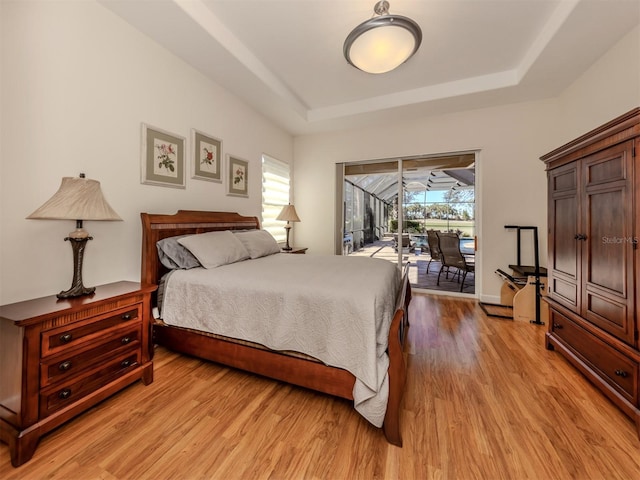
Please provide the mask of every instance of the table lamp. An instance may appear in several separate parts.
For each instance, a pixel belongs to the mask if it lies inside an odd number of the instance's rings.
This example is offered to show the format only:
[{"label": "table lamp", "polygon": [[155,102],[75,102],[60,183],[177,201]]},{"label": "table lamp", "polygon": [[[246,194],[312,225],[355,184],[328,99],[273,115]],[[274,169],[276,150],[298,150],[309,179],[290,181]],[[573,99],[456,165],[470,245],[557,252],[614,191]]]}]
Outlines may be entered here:
[{"label": "table lamp", "polygon": [[76,220],[76,230],[70,233],[64,240],[70,242],[73,252],[74,269],[72,285],[70,289],[57,294],[57,298],[65,298],[76,297],[90,294],[95,291],[95,287],[84,287],[82,279],[82,268],[84,251],[87,241],[93,239],[83,227],[83,220],[112,221],[118,221],[122,220],[114,210],[108,204],[103,195],[98,181],[85,178],[85,175],[81,173],[79,178],[71,177],[64,177],[58,191],[46,202],[39,208],[26,218],[31,219]]},{"label": "table lamp", "polygon": [[293,205],[289,204],[284,206],[281,212],[276,218],[276,220],[283,221],[287,221],[287,223],[284,227],[286,230],[286,245],[282,249],[286,251],[292,250],[292,248],[289,244],[289,238],[290,230],[292,227],[289,222],[299,222],[300,220]]}]

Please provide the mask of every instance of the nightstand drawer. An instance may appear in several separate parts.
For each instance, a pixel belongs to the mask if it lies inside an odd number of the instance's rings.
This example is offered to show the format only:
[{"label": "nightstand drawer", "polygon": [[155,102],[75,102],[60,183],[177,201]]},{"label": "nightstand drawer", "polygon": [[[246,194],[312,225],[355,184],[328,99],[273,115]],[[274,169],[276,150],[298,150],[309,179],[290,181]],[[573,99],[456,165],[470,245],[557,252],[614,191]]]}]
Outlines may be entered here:
[{"label": "nightstand drawer", "polygon": [[551,313],[552,329],[553,333],[567,344],[574,352],[578,356],[594,370],[613,387],[633,404],[637,403],[638,399],[636,395],[637,389],[637,383],[639,365],[609,345],[585,330],[568,318],[552,309]]},{"label": "nightstand drawer", "polygon": [[140,350],[138,349],[131,352],[125,352],[109,361],[101,364],[99,368],[76,380],[67,382],[44,389],[40,393],[40,418],[45,417],[60,409],[73,404],[83,397],[108,384],[132,369],[137,368],[140,364]]},{"label": "nightstand drawer", "polygon": [[112,358],[122,352],[139,348],[141,336],[141,325],[139,322],[124,329],[116,331],[104,338],[103,342],[92,348],[76,353],[66,351],[41,363],[40,386],[45,387],[56,382],[78,375],[87,370]]},{"label": "nightstand drawer", "polygon": [[101,318],[100,316],[90,318],[83,321],[48,330],[42,333],[42,345],[41,356],[45,357],[75,346],[103,337],[108,329],[120,326],[126,322],[130,322],[139,321],[142,317],[140,304],[136,306],[124,308],[116,312],[110,312]]}]

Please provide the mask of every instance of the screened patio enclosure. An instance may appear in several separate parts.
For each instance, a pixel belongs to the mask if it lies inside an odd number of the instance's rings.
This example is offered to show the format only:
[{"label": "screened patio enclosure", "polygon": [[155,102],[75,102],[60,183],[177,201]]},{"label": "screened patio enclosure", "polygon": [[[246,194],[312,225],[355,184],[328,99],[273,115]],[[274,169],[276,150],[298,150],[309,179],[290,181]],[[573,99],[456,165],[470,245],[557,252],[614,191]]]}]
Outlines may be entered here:
[{"label": "screened patio enclosure", "polygon": [[[402,262],[411,261],[412,266],[425,268],[425,262],[429,263],[429,252],[426,231],[430,229],[457,233],[464,241],[461,245],[463,249],[473,250],[473,240],[475,236],[475,152],[453,155],[425,157],[346,164],[337,172],[342,172],[342,236],[341,254],[346,255],[363,255],[386,257],[390,260]],[[412,285],[420,288],[419,281]],[[432,271],[436,267],[430,265]]]}]

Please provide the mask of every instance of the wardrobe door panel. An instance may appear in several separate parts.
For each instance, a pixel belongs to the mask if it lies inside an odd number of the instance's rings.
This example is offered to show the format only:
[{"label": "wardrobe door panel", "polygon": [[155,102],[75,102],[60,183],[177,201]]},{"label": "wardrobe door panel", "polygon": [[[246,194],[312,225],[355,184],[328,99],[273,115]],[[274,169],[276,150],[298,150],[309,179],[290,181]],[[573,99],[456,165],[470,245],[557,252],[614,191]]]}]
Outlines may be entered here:
[{"label": "wardrobe door panel", "polygon": [[631,317],[633,306],[633,220],[632,175],[633,171],[632,154],[632,142],[626,142],[604,150],[583,160],[584,186],[584,219],[585,231],[582,249],[583,291],[582,316],[606,331],[626,342],[632,344],[634,340],[633,323]]},{"label": "wardrobe door panel", "polygon": [[576,237],[580,229],[580,222],[578,193],[578,186],[579,172],[578,167],[575,163],[549,171],[549,251],[551,255],[548,270],[550,295],[556,300],[579,314],[581,270],[579,247],[582,247]]}]

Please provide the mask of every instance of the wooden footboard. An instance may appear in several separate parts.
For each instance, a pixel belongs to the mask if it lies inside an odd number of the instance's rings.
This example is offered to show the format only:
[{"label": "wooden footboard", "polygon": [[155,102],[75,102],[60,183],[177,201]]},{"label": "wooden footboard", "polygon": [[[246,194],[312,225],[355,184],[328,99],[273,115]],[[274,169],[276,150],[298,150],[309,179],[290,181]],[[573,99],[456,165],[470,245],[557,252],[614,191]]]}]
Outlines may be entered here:
[{"label": "wooden footboard", "polygon": [[402,446],[402,441],[400,429],[400,409],[406,381],[406,371],[407,367],[404,354],[406,338],[409,325],[408,315],[411,296],[411,288],[408,279],[408,270],[409,264],[407,264],[403,273],[402,284],[396,305],[396,311],[390,327],[388,349],[389,361],[389,395],[383,428],[386,437],[389,442],[400,447]]},{"label": "wooden footboard", "polygon": [[[352,400],[355,378],[350,372],[315,361],[286,355],[278,352],[241,344],[218,337],[213,337],[194,331],[158,323],[153,326],[153,341],[172,350],[332,395]],[[141,214],[143,227],[142,250],[142,284],[158,284],[161,276],[165,272],[158,259],[156,243],[160,239],[187,233],[200,233],[216,230],[235,230],[260,227],[257,218],[241,216],[235,213],[218,212],[179,211],[176,215],[163,215]],[[401,287],[397,295],[396,310],[390,329],[388,353],[390,358],[389,375],[389,398],[383,428],[386,437],[390,443],[399,446],[403,445],[400,430],[400,408],[406,380],[406,366],[404,354],[404,347],[408,325],[408,308],[411,296],[407,265],[403,271]]]},{"label": "wooden footboard", "polygon": [[268,349],[258,348],[217,337],[201,334],[192,330],[155,323],[153,335],[155,342],[172,350],[278,380],[347,399],[353,400],[352,389],[356,378],[348,371],[328,366],[320,362],[294,357]]}]

